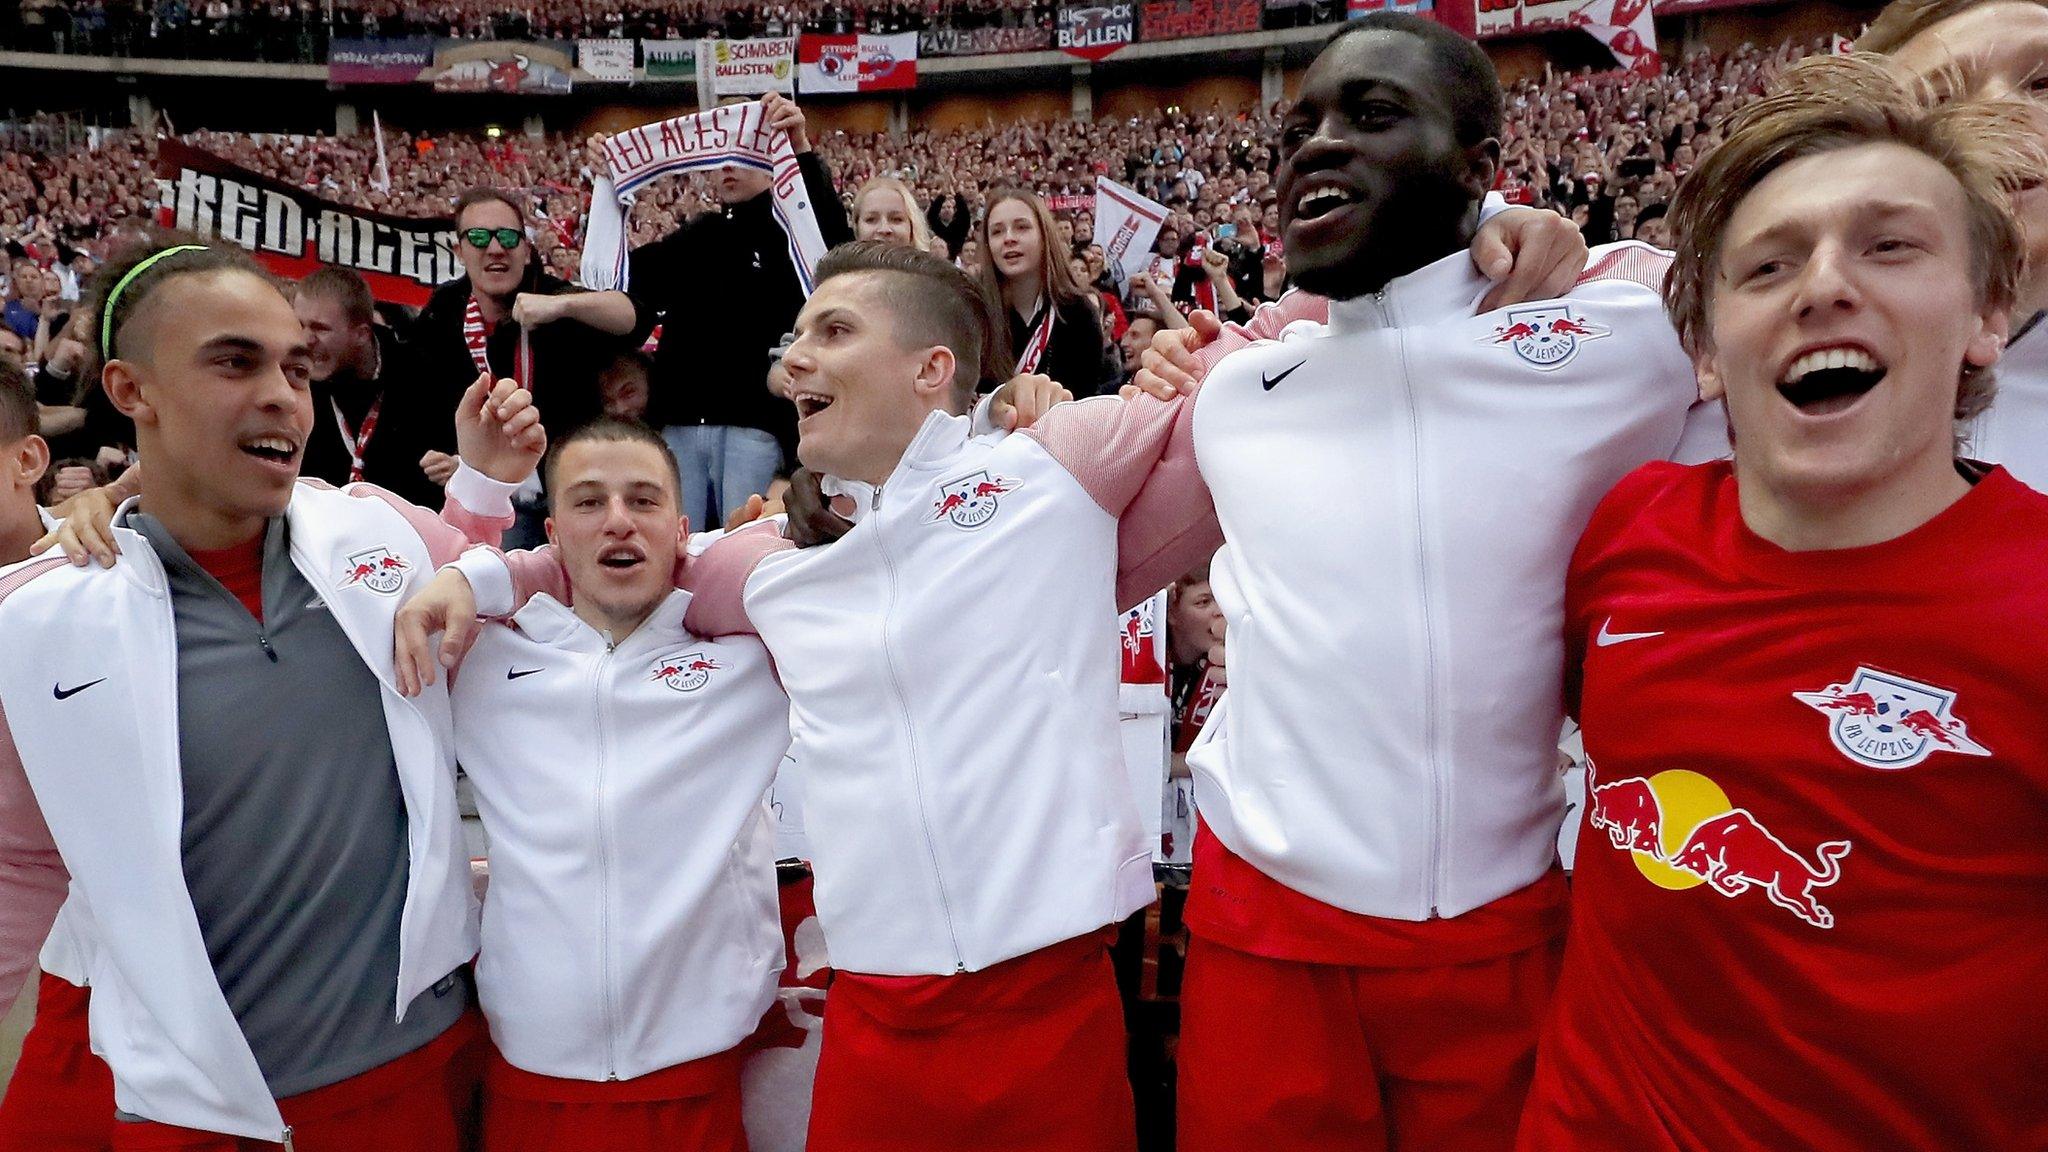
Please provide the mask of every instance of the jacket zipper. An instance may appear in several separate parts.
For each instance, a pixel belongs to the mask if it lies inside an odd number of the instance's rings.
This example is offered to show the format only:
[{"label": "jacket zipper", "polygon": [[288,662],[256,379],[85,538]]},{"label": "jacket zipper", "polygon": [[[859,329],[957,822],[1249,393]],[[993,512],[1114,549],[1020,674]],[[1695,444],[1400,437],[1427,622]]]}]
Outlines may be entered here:
[{"label": "jacket zipper", "polygon": [[593,676],[593,686],[597,732],[593,797],[600,891],[598,905],[599,914],[600,986],[603,1014],[606,1081],[617,1081],[615,1049],[616,1015],[612,986],[613,982],[609,919],[610,903],[609,883],[610,859],[604,790],[606,751],[608,742],[606,704],[606,678],[616,647],[606,632],[606,650],[599,660]]},{"label": "jacket zipper", "polygon": [[1429,855],[1430,863],[1425,895],[1429,919],[1438,919],[1444,861],[1446,802],[1442,767],[1438,755],[1439,691],[1436,638],[1433,627],[1424,494],[1425,481],[1419,407],[1406,356],[1406,346],[1384,289],[1374,294],[1375,303],[1395,340],[1407,409],[1414,499],[1414,546],[1424,643],[1424,755],[1430,781],[1431,815]]},{"label": "jacket zipper", "polygon": [[892,559],[882,541],[879,518],[882,488],[876,486],[870,508],[878,516],[872,535],[886,572],[887,591],[881,625],[882,650],[889,673],[893,697],[904,724],[913,789],[916,796],[918,814],[949,939],[956,962],[955,973],[967,972],[952,914],[944,877],[941,869],[922,784],[916,730],[906,704],[907,697],[889,636],[889,622],[894,613],[897,588],[896,570]]},{"label": "jacket zipper", "polygon": [[293,1131],[292,1126],[286,1125],[283,1130],[281,1138],[281,1143],[285,1152],[295,1152],[293,1137]]}]

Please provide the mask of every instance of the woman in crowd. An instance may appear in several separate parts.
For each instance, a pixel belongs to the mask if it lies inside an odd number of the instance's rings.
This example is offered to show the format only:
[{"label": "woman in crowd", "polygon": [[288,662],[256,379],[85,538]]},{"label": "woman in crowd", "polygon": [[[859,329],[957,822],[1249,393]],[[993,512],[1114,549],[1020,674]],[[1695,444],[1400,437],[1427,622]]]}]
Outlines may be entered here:
[{"label": "woman in crowd", "polygon": [[932,235],[925,216],[918,208],[914,194],[904,182],[892,177],[875,177],[862,185],[853,202],[853,218],[857,240],[874,240],[930,251]]},{"label": "woman in crowd", "polygon": [[976,233],[983,256],[976,277],[1006,319],[1015,374],[1038,372],[1053,378],[1079,398],[1097,394],[1118,377],[1118,361],[1102,330],[1098,307],[1089,288],[1077,282],[1066,251],[1050,251],[1059,245],[1051,214],[1042,200],[1033,193],[1012,189],[996,193]]}]

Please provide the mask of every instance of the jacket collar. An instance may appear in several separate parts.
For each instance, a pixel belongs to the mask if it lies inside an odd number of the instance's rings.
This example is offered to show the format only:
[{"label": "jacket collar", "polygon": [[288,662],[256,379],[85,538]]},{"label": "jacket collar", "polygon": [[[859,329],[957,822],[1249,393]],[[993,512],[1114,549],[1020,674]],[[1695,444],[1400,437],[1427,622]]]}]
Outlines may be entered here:
[{"label": "jacket collar", "polygon": [[[917,483],[917,474],[944,468],[959,455],[973,435],[973,417],[934,410],[928,414],[884,486],[900,485],[906,487]],[[829,497],[846,496],[853,503],[852,523],[859,524],[874,509],[877,489],[864,482],[826,475],[820,477],[821,490]]]},{"label": "jacket collar", "polygon": [[[609,642],[605,635],[576,615],[572,608],[544,593],[535,595],[513,618],[519,629],[538,643],[580,653],[604,652]],[[628,652],[669,644],[684,628],[683,621],[692,596],[689,592],[678,589],[672,591],[646,620],[614,650]]]},{"label": "jacket collar", "polygon": [[1401,327],[1454,315],[1473,316],[1490,283],[1476,271],[1466,250],[1461,250],[1390,282],[1380,291],[1345,300],[1332,300],[1329,307],[1330,329],[1337,334],[1363,330]]}]

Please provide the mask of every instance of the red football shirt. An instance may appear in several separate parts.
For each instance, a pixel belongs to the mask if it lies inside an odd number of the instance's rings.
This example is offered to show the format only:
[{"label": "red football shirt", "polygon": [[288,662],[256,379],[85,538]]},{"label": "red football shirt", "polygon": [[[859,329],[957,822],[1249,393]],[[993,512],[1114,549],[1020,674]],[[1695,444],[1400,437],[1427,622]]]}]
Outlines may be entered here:
[{"label": "red football shirt", "polygon": [[1579,839],[1568,950],[1522,1133],[1522,1149],[1664,1151],[2048,1149],[2048,500],[1996,468],[1938,517],[1903,537],[1870,547],[1793,554],[1760,539],[1742,523],[1729,464],[1690,468],[1655,463],[1626,478],[1598,508],[1572,562],[1567,595],[1568,656],[1589,758],[1587,817]]}]

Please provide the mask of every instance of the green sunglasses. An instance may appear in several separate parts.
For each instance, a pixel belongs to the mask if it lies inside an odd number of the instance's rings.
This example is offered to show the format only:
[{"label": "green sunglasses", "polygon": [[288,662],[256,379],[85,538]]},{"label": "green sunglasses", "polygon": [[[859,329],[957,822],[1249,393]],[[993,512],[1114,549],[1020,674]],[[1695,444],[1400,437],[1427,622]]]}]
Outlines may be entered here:
[{"label": "green sunglasses", "polygon": [[464,239],[473,247],[480,250],[487,250],[494,238],[503,249],[510,251],[517,247],[524,238],[521,231],[511,228],[490,229],[478,227],[465,230],[462,234]]}]

